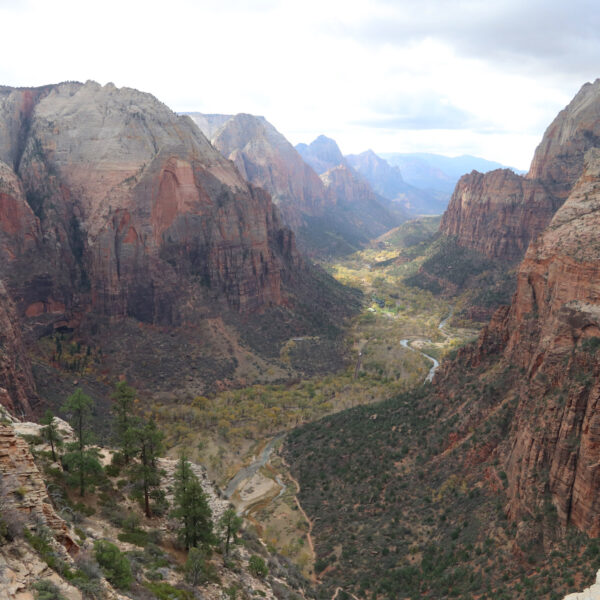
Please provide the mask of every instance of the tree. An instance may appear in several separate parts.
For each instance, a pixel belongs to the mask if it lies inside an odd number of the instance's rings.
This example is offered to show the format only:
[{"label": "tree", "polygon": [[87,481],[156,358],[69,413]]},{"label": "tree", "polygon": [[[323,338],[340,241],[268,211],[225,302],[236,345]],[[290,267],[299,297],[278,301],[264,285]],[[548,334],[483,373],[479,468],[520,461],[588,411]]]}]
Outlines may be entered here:
[{"label": "tree", "polygon": [[133,482],[137,487],[143,499],[145,513],[148,518],[152,517],[150,498],[160,499],[164,496],[160,489],[162,472],[158,467],[157,460],[163,451],[163,441],[164,435],[158,428],[153,418],[148,421],[140,421],[131,431],[132,438],[139,461],[134,463],[130,466],[130,475]]},{"label": "tree", "polygon": [[252,555],[249,560],[248,568],[250,573],[254,576],[263,579],[268,575],[268,568],[263,558],[257,555]]},{"label": "tree", "polygon": [[181,524],[178,535],[187,550],[201,546],[207,548],[216,542],[213,532],[212,513],[206,495],[198,478],[192,471],[190,463],[182,453],[175,475],[174,509],[170,515],[179,520]]},{"label": "tree", "polygon": [[124,381],[121,381],[116,384],[115,390],[111,397],[113,401],[112,411],[115,417],[115,425],[116,443],[121,449],[121,453],[125,464],[129,464],[130,460],[135,455],[135,436],[132,434],[135,428],[136,420],[133,414],[133,407],[136,394],[136,390]]},{"label": "tree", "polygon": [[229,556],[229,551],[230,541],[236,542],[236,535],[242,525],[243,521],[241,517],[237,516],[234,508],[230,507],[223,514],[219,521],[219,527],[223,534],[225,539],[225,556]]},{"label": "tree", "polygon": [[211,581],[218,581],[218,575],[214,566],[207,561],[208,555],[206,549],[193,547],[189,549],[187,560],[184,567],[186,578],[191,585],[194,586]]},{"label": "tree", "polygon": [[44,416],[40,421],[40,423],[45,426],[41,428],[40,432],[42,439],[43,439],[50,444],[53,461],[56,462],[57,460],[56,450],[63,446],[63,440],[56,425],[52,411],[47,410]]},{"label": "tree", "polygon": [[69,474],[72,483],[79,482],[80,496],[84,496],[85,490],[88,484],[94,481],[97,475],[103,471],[98,456],[98,450],[94,448],[87,448],[91,438],[88,425],[93,403],[92,399],[79,388],[70,396],[61,408],[67,415],[76,435],[76,441],[67,445],[68,452],[63,456],[63,463]]},{"label": "tree", "polygon": [[133,579],[130,562],[125,554],[121,552],[115,544],[104,540],[98,540],[94,542],[94,551],[96,560],[101,568],[107,580],[116,587],[122,589],[130,589]]}]

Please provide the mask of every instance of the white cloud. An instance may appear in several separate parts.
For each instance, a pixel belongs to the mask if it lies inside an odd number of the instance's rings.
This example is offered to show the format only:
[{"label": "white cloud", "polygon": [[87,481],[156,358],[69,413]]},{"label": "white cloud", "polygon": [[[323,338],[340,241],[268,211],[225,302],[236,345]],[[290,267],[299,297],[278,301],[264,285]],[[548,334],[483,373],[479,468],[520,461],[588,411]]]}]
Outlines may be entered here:
[{"label": "white cloud", "polygon": [[[0,82],[9,85],[38,85],[56,81],[94,79],[151,92],[174,109],[229,113],[246,112],[263,115],[294,142],[309,141],[321,132],[337,139],[344,152],[359,152],[369,147],[382,151],[424,151],[477,154],[525,169],[545,127],[586,79],[594,79],[600,44],[596,39],[597,12],[589,0],[571,2],[499,0],[493,3],[472,0],[366,1],[218,0],[125,1],[108,0],[95,4],[72,0],[12,2],[0,0],[4,62],[0,69]],[[578,9],[589,11],[582,18]]]}]

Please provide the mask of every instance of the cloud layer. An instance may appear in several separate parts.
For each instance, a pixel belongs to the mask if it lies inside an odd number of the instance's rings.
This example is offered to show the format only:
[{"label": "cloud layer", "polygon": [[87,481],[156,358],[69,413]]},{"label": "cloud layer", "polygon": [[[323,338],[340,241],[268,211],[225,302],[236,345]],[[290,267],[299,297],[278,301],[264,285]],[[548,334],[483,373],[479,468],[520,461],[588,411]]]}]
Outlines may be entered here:
[{"label": "cloud layer", "polygon": [[424,151],[473,154],[526,168],[544,129],[584,82],[600,75],[600,12],[591,0],[529,0],[525,3],[512,0],[353,0],[269,0],[137,1],[105,0],[100,4],[69,0],[0,0],[4,60],[0,68],[0,84],[35,85],[64,80],[94,80],[150,91],[174,109],[224,113],[247,112],[264,115],[293,142],[309,141],[321,132],[336,138],[345,152],[359,152],[370,147],[378,151]]}]

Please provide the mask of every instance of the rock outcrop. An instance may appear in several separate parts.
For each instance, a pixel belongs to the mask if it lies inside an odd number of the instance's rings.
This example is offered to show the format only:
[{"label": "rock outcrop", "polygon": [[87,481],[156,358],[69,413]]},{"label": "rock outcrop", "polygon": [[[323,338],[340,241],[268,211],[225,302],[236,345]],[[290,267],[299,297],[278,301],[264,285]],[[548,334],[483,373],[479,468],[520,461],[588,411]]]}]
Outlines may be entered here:
[{"label": "rock outcrop", "polygon": [[[600,401],[600,245],[597,234],[600,223],[600,149],[591,149],[586,155],[586,166],[570,195],[541,236],[531,244],[518,271],[517,288],[511,306],[500,308],[474,347],[460,352],[456,363],[475,369],[482,367],[490,374],[501,371],[498,361],[520,373],[501,394],[492,393],[486,401],[500,402],[517,399],[509,435],[499,451],[507,476],[508,512],[514,518],[537,514],[550,504],[554,506],[559,523],[563,526],[570,524],[595,537],[600,535],[600,423],[598,410]],[[444,388],[443,378],[451,377],[451,364],[437,382]]]},{"label": "rock outcrop", "polygon": [[372,151],[372,149],[357,155],[345,155],[345,162],[368,181],[374,191],[381,196],[397,203],[409,213],[414,215],[433,214],[441,214],[447,206],[447,200],[442,198],[443,194],[437,193],[431,190],[427,191],[419,189],[405,182],[398,167],[392,165]]},{"label": "rock outcrop", "polygon": [[[0,88],[0,275],[15,305],[27,341],[58,331],[97,333],[101,328],[113,342],[127,328],[113,325],[129,320],[147,326],[149,336],[161,334],[160,328],[178,328],[187,334],[208,319],[223,319],[228,314],[238,332],[244,320],[274,309],[272,329],[277,330],[276,322],[295,323],[294,306],[311,304],[305,296],[312,284],[324,300],[335,284],[328,282],[297,254],[293,232],[281,223],[278,210],[267,192],[248,183],[234,166],[213,147],[188,117],[178,116],[153,96],[131,89],[89,82],[61,84],[32,89]],[[209,340],[195,341],[210,354]]]},{"label": "rock outcrop", "polygon": [[[284,223],[296,232],[301,250],[312,257],[351,252],[396,224],[405,220],[405,212],[401,205],[392,203],[375,193],[368,182],[349,167],[334,140],[321,136],[310,145],[307,163],[296,149],[265,118],[244,114],[232,116],[189,113],[197,124],[210,138],[213,144],[223,155],[231,160],[247,181],[268,191],[280,210]],[[331,167],[337,171],[330,176],[324,173]],[[312,169],[315,165],[321,177]],[[345,176],[338,177],[341,168]]]},{"label": "rock outcrop", "polygon": [[0,280],[0,405],[7,407],[14,415],[29,416],[33,414],[39,400],[37,396],[29,359],[22,341],[18,318],[12,302],[2,282]]},{"label": "rock outcrop", "polygon": [[0,498],[2,502],[2,512],[4,517],[17,521],[21,520],[24,525],[32,526],[40,521],[50,528],[56,538],[65,548],[68,552],[76,553],[78,549],[64,520],[56,514],[50,502],[45,484],[31,454],[27,442],[16,434],[12,426],[0,424]]},{"label": "rock outcrop", "polygon": [[335,140],[331,139],[324,135],[320,135],[308,145],[304,143],[297,144],[295,147],[306,163],[310,165],[316,173],[320,175],[333,168],[342,164],[346,164],[345,160]]},{"label": "rock outcrop", "polygon": [[457,184],[449,205],[443,217],[440,229],[445,235],[455,236],[458,244],[463,247],[475,250],[491,259],[498,259],[512,262],[520,260],[523,256],[531,239],[545,228],[557,208],[556,203],[549,198],[546,188],[539,182],[525,179],[507,168],[483,174],[475,171],[462,177]]},{"label": "rock outcrop", "polygon": [[542,140],[535,153],[529,173],[524,178],[506,170],[497,170],[484,175],[474,172],[461,178],[456,187],[440,227],[442,234],[456,237],[460,245],[482,252],[490,259],[513,262],[521,258],[530,240],[534,240],[548,224],[556,211],[566,199],[575,182],[583,171],[583,158],[586,151],[600,142],[600,79],[593,84],[586,84],[569,104],[556,118],[546,131]]},{"label": "rock outcrop", "polygon": [[333,204],[332,199],[318,176],[303,160],[291,144],[264,118],[245,114],[238,114],[226,120],[212,135],[211,140],[213,144],[222,154],[233,162],[247,181],[268,191],[279,208],[283,218],[288,226],[298,229],[304,225],[304,216],[322,216]]}]

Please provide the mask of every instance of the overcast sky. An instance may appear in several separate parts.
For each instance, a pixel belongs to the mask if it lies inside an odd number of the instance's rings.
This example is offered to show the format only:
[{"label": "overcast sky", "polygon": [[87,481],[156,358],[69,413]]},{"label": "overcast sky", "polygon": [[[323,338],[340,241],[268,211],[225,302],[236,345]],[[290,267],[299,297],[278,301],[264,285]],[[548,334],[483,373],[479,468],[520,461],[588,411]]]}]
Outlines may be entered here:
[{"label": "overcast sky", "polygon": [[259,0],[104,0],[98,3],[81,0],[0,0],[1,44],[0,84],[19,86],[38,85],[66,80],[109,82],[150,92],[175,110],[230,113],[245,112],[263,115],[295,144],[325,134],[336,139],[344,153],[356,153],[370,148],[378,152],[428,151],[451,155],[472,154],[526,169],[545,128],[584,83],[600,76],[600,11],[597,0]]}]

